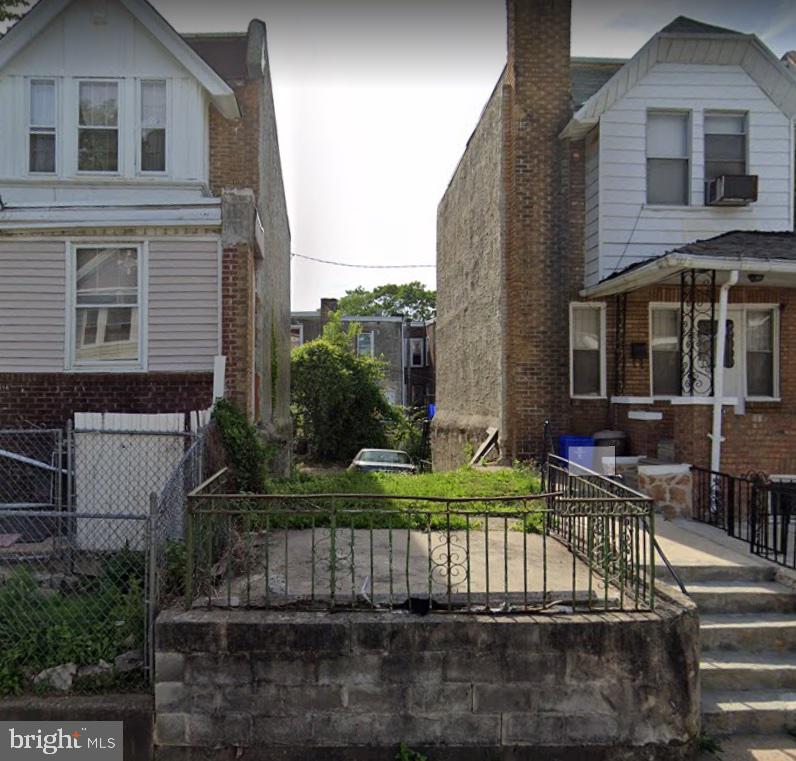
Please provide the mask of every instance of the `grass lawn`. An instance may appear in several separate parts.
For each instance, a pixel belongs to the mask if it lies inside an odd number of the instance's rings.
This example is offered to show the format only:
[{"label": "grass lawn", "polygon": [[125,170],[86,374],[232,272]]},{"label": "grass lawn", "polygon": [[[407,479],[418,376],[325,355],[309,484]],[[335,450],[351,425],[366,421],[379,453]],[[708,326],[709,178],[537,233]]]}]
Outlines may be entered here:
[{"label": "grass lawn", "polygon": [[[396,527],[407,526],[423,528],[429,519],[426,513],[444,513],[445,504],[425,501],[427,497],[457,498],[485,498],[523,496],[540,492],[540,481],[538,473],[525,467],[505,468],[474,468],[466,467],[455,471],[415,475],[358,472],[306,473],[300,472],[289,479],[275,479],[267,482],[268,493],[301,495],[324,494],[340,494],[340,498],[326,499],[315,504],[324,509],[369,511],[361,516],[346,516],[345,521],[355,517],[356,524],[366,527],[375,516],[378,526],[385,522],[372,509],[389,510],[397,514],[390,524]],[[533,502],[476,502],[463,504],[451,504],[451,509],[479,513],[518,513],[538,506]],[[371,502],[344,497],[347,494],[383,495],[387,497],[408,497],[417,499],[383,499]],[[464,524],[464,518],[455,516],[451,526],[460,527]],[[528,518],[529,527],[537,522],[538,512]],[[431,517],[432,525],[438,527],[443,519]],[[297,509],[303,509],[303,503],[290,503]],[[290,526],[297,525],[294,518]]]}]

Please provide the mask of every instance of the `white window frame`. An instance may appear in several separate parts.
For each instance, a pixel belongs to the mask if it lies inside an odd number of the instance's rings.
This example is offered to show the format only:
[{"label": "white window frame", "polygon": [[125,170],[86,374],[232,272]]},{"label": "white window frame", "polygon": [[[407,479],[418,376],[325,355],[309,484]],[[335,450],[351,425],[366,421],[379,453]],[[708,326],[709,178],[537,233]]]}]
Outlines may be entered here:
[{"label": "white window frame", "polygon": [[[644,206],[663,209],[683,209],[692,206],[693,142],[694,120],[692,111],[687,109],[662,109],[650,108],[645,111],[644,136],[644,148],[645,152],[644,165],[644,177],[645,181],[644,194]],[[681,116],[685,117],[686,143],[686,155],[678,159],[686,161],[686,191],[684,204],[667,204],[649,202],[649,160],[659,158],[674,158],[672,157],[658,157],[649,155],[649,147],[647,141],[647,125],[650,115],[660,115]]]},{"label": "white window frame", "polygon": [[[75,123],[74,164],[76,173],[81,176],[115,177],[124,175],[125,139],[125,131],[122,126],[126,123],[124,104],[125,100],[125,80],[117,78],[102,78],[83,77],[75,79],[75,108],[74,115]],[[80,88],[82,83],[101,84],[108,84],[112,83],[117,85],[117,170],[81,170],[79,152],[81,129],[111,129],[107,127],[80,126]]]},{"label": "white window frame", "polygon": [[[357,335],[356,344],[356,356],[368,356],[371,358],[375,358],[375,334],[373,330],[367,331],[362,331]],[[364,355],[360,352],[359,341],[360,337],[368,335],[370,338],[370,354]]]},{"label": "white window frame", "polygon": [[[418,368],[426,366],[426,340],[422,337],[413,337],[409,336],[409,353],[410,367],[414,368]],[[419,363],[412,362],[414,354],[412,348],[412,342],[417,342],[421,342],[421,346],[420,355],[421,359]]]},{"label": "white window frame", "polygon": [[[570,397],[574,399],[605,399],[607,394],[607,378],[606,374],[607,366],[606,341],[607,332],[606,327],[606,302],[570,302],[569,309],[569,385]],[[599,395],[589,394],[591,395],[574,394],[574,312],[579,309],[594,309],[599,310],[600,316],[600,390]]]},{"label": "white window frame", "polygon": [[[27,78],[25,83],[26,97],[25,115],[27,128],[26,133],[26,174],[31,177],[55,177],[59,176],[60,163],[59,156],[61,141],[59,137],[60,109],[61,98],[60,93],[60,78],[53,76],[32,76]],[[54,170],[50,172],[31,171],[30,164],[31,135],[37,130],[47,129],[32,125],[31,101],[32,97],[32,86],[33,82],[52,82],[54,93],[54,125],[51,130],[54,137]],[[43,132],[39,134],[50,134]]]},{"label": "white window frame", "polygon": [[[111,240],[104,242],[68,240],[65,246],[67,292],[65,302],[66,309],[65,322],[65,370],[77,372],[134,372],[146,371],[148,366],[148,273],[149,249],[148,242],[134,241]],[[138,359],[128,361],[110,360],[78,361],[75,356],[76,352],[75,341],[77,329],[76,276],[77,249],[105,249],[107,248],[136,248],[138,257]]]},{"label": "white window frame", "polygon": [[304,342],[304,327],[303,323],[291,323],[290,327],[291,333],[291,344],[292,342],[292,331],[297,328],[299,331],[299,339],[300,341],[299,346],[303,346]]},{"label": "white window frame", "polygon": [[[780,305],[769,303],[729,303],[729,311],[741,314],[742,326],[741,330],[736,332],[736,357],[741,357],[742,366],[740,374],[742,398],[749,402],[781,402],[780,379],[780,356],[781,352],[780,333]],[[772,360],[773,386],[774,396],[749,396],[746,389],[747,379],[747,364],[746,348],[747,344],[746,325],[748,311],[771,311],[773,316],[772,325],[773,355]],[[679,312],[681,306],[673,302],[650,302],[648,306],[648,324],[647,331],[649,351],[649,370],[648,377],[650,398],[656,401],[669,401],[691,397],[683,394],[673,396],[653,395],[652,314],[653,310],[666,309]],[[712,397],[699,397],[706,400]]]},{"label": "white window frame", "polygon": [[[135,121],[136,131],[136,170],[139,175],[147,177],[164,177],[169,176],[171,163],[171,105],[172,95],[170,78],[146,77],[136,80],[136,117]],[[166,109],[165,146],[165,170],[145,170],[141,167],[143,163],[142,146],[143,128],[142,113],[142,102],[143,90],[142,85],[146,83],[165,83]]]},{"label": "white window frame", "polygon": [[703,141],[703,171],[705,179],[707,179],[707,165],[708,161],[706,144],[707,142],[706,138],[708,134],[720,134],[718,133],[707,133],[706,121],[709,117],[714,116],[719,117],[723,116],[734,117],[742,117],[744,126],[744,146],[745,152],[744,156],[745,174],[749,175],[750,157],[750,142],[749,111],[707,109],[702,113],[703,119],[702,127]]}]

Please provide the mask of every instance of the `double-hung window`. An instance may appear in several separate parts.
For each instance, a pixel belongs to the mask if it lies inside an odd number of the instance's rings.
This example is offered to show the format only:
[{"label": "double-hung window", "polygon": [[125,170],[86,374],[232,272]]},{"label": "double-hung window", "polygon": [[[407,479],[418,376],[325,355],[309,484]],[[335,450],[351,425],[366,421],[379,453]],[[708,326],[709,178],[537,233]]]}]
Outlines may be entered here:
[{"label": "double-hung window", "polygon": [[73,317],[74,334],[73,365],[110,365],[114,363],[137,364],[141,362],[140,340],[141,306],[140,249],[136,247],[76,247],[73,259],[74,272]]},{"label": "double-hung window", "polygon": [[29,172],[34,173],[56,173],[56,85],[54,79],[32,79],[30,83],[29,124]]},{"label": "double-hung window", "polygon": [[652,308],[651,313],[651,362],[652,392],[653,396],[680,396],[682,387],[680,373],[679,309],[673,308]]},{"label": "double-hung window", "polygon": [[570,349],[571,395],[577,397],[605,397],[605,319],[603,304],[571,304],[570,313]]},{"label": "double-hung window", "polygon": [[167,111],[167,93],[166,82],[161,80],[143,80],[140,86],[140,99],[141,103],[140,122],[140,171],[145,172],[165,173],[166,169]]},{"label": "double-hung window", "polygon": [[357,356],[374,357],[374,335],[372,331],[360,332],[357,337]]},{"label": "double-hung window", "polygon": [[771,309],[749,309],[746,313],[746,388],[748,397],[775,397],[775,311]]},{"label": "double-hung window", "polygon": [[647,116],[646,141],[647,204],[684,206],[689,204],[690,173],[689,168],[689,137],[690,121],[688,113],[648,111]]},{"label": "double-hung window", "polygon": [[116,173],[119,169],[119,83],[114,81],[90,81],[79,82],[78,135],[78,170],[82,172],[99,172]]},{"label": "double-hung window", "polygon": [[747,120],[745,114],[705,113],[704,122],[705,169],[705,179],[709,180],[724,175],[747,175]]}]

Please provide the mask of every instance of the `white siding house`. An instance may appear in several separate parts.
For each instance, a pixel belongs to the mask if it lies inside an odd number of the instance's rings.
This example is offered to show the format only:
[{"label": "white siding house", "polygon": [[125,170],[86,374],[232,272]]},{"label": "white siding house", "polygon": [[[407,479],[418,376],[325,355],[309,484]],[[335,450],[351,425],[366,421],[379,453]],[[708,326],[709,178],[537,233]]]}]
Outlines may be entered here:
[{"label": "white siding house", "polygon": [[[655,36],[579,109],[564,132],[564,137],[585,138],[586,194],[585,286],[592,286],[617,271],[690,242],[735,230],[784,231],[793,230],[795,76],[754,36],[728,31],[695,28],[666,30]],[[732,138],[745,164],[741,173],[758,176],[758,200],[739,206],[713,206],[705,204],[706,130],[726,128],[709,126],[728,116],[740,127],[726,129],[743,133]],[[657,159],[678,162],[687,179],[681,199],[659,201],[651,188],[658,180],[649,165]],[[652,122],[657,116],[665,116],[658,130]],[[675,136],[682,124],[683,136]]]}]

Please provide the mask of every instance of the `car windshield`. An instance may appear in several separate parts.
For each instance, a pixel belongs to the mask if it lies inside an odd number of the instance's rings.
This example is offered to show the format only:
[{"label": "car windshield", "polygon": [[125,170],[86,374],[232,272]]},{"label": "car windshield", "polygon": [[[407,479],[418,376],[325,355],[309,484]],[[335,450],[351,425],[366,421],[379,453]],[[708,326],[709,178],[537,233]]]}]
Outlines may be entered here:
[{"label": "car windshield", "polygon": [[361,461],[378,463],[397,464],[410,464],[410,458],[406,453],[397,451],[362,450],[357,458]]}]

